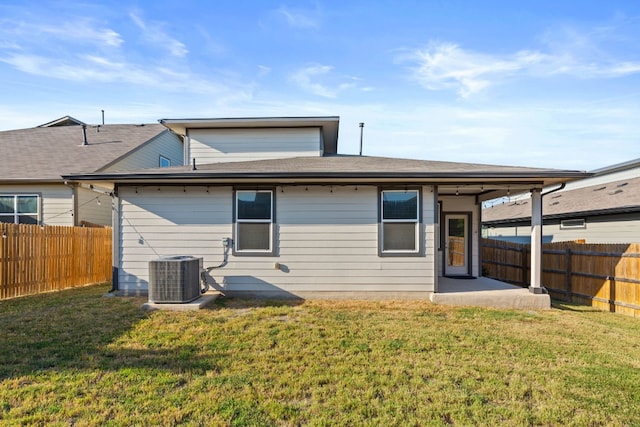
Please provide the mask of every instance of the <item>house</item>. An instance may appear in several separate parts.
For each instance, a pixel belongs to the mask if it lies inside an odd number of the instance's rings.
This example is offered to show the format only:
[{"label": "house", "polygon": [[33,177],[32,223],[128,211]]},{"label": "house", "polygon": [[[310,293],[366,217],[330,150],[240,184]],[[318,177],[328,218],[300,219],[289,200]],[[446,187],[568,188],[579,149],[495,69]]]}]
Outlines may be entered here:
[{"label": "house", "polygon": [[[481,275],[479,246],[481,203],[512,191],[533,190],[539,196],[541,188],[584,176],[584,172],[361,156],[338,154],[338,117],[195,119],[166,119],[159,122],[185,139],[185,166],[122,172],[104,171],[69,175],[64,178],[78,183],[112,188],[114,200],[114,288],[125,295],[147,292],[149,261],[168,255],[190,255],[202,258],[209,284],[231,295],[318,297],[384,295],[394,298],[423,298],[437,292],[440,276],[476,277]],[[539,277],[532,282],[535,293],[541,291]]]},{"label": "house", "polygon": [[160,124],[135,125],[131,124],[113,124],[90,126],[68,116],[43,125],[32,128],[0,132],[0,212],[0,222],[51,225],[111,224],[111,198],[108,191],[100,191],[99,186],[91,187],[63,180],[61,175],[79,171],[90,172],[105,172],[183,164],[183,140]]},{"label": "house", "polygon": [[[640,242],[640,158],[630,161],[594,170],[590,177],[569,183],[563,188],[544,197],[543,210],[543,242],[574,241],[582,241],[586,243],[631,243]],[[524,194],[500,204],[487,206],[483,211],[483,232],[485,237],[522,243],[528,243],[531,217],[529,194]]]}]

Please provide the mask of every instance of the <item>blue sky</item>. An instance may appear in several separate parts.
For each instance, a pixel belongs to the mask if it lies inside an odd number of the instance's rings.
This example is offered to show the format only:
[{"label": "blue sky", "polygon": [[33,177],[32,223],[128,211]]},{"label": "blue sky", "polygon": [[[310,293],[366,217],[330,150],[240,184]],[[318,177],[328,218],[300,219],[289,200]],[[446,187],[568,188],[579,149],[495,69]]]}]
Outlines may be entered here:
[{"label": "blue sky", "polygon": [[169,1],[53,2],[0,0],[0,130],[32,127],[68,114],[89,123],[99,123],[104,108],[107,123],[139,123],[168,118],[336,115],[341,117],[339,151],[348,154],[358,153],[360,122],[364,122],[364,154],[368,155],[588,170],[640,157],[640,2],[632,1],[314,1]]}]

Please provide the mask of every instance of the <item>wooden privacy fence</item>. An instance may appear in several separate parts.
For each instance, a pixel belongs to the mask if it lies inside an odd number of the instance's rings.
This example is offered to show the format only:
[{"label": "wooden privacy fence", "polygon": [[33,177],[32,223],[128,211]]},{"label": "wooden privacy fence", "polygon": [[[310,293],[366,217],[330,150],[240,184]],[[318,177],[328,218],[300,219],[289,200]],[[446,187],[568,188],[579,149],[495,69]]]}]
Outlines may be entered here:
[{"label": "wooden privacy fence", "polygon": [[111,280],[111,258],[112,247],[111,227],[99,228],[25,225],[7,224],[0,223],[0,299],[4,299],[102,282]]},{"label": "wooden privacy fence", "polygon": [[[585,303],[606,310],[640,316],[640,244],[584,244],[572,242],[543,244],[542,275],[542,283],[554,297],[572,302]],[[482,239],[482,254],[483,274],[499,280],[525,286],[530,285],[530,246],[491,239]]]}]

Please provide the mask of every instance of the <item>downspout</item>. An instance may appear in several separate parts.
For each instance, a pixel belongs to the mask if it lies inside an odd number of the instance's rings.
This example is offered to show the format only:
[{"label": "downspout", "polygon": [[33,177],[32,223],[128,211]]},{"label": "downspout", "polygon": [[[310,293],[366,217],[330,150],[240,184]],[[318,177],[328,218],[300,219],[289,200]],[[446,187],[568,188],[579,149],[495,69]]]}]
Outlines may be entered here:
[{"label": "downspout", "polygon": [[69,183],[66,181],[64,181],[64,185],[71,189],[72,207],[72,212],[73,226],[78,226],[78,209],[79,211],[78,204],[78,192],[77,194],[78,184],[76,183]]},{"label": "downspout", "polygon": [[566,183],[561,183],[559,187],[555,189],[551,190],[541,194],[541,197],[543,197],[549,194],[551,194],[561,190],[565,188],[566,187]]}]

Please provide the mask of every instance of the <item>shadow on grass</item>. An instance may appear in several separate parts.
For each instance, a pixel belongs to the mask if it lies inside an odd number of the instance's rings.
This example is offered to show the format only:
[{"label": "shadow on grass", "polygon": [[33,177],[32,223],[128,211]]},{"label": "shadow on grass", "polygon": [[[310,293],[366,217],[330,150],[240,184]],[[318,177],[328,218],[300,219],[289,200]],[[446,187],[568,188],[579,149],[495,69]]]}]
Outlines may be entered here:
[{"label": "shadow on grass", "polygon": [[0,337],[0,381],[31,374],[39,371],[65,369],[94,369],[149,368],[181,371],[200,371],[217,369],[218,362],[215,354],[207,354],[206,358],[198,355],[198,350],[194,345],[155,349],[110,349],[109,345],[135,327],[137,323],[149,315],[140,308],[144,300],[140,298],[102,298],[109,288],[106,284],[4,301],[0,301],[0,323],[2,330]]},{"label": "shadow on grass", "polygon": [[551,304],[552,308],[564,311],[579,312],[592,313],[594,312],[605,313],[607,312],[594,307],[582,304],[574,303],[558,300],[552,299]]},{"label": "shadow on grass", "polygon": [[257,298],[250,298],[227,296],[219,296],[213,303],[208,305],[205,309],[214,310],[222,308],[233,309],[244,309],[264,307],[293,307],[301,305],[306,301],[301,298],[294,298],[290,297],[281,299]]}]

